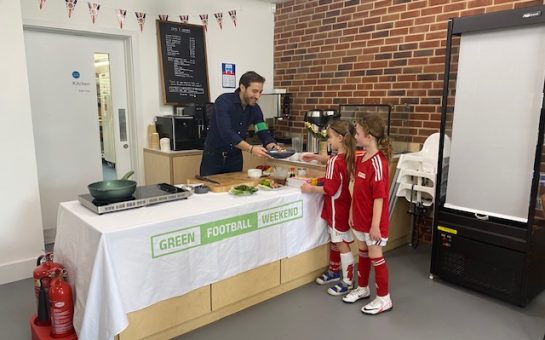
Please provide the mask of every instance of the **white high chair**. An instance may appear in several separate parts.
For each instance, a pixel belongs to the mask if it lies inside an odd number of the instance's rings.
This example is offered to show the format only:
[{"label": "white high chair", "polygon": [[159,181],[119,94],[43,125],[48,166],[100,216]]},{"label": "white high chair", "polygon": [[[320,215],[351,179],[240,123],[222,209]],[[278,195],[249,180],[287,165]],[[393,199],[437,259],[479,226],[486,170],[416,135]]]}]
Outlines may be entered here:
[{"label": "white high chair", "polygon": [[[397,180],[398,186],[396,194],[397,197],[405,197],[410,203],[421,204],[425,206],[430,206],[434,203],[435,193],[440,133],[434,133],[427,138],[421,151],[413,153],[405,154],[401,155],[397,167],[398,173]],[[444,151],[444,157],[448,159],[450,148],[450,140],[446,136]]]}]

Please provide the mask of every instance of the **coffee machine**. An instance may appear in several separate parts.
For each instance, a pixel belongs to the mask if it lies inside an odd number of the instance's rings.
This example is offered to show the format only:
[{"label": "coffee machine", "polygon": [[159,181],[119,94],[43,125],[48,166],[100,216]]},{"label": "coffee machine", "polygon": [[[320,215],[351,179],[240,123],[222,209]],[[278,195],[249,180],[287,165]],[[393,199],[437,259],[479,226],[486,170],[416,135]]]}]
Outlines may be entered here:
[{"label": "coffee machine", "polygon": [[[324,126],[324,118],[321,110],[315,109],[316,110],[307,111],[304,116],[304,122],[311,124],[312,128],[316,131],[321,131]],[[307,131],[307,152],[318,153],[319,151],[319,144],[320,140],[316,137],[314,133]]]},{"label": "coffee machine", "polygon": [[206,111],[206,106],[190,105],[192,106],[178,107],[175,108],[175,114],[155,117],[155,125],[160,138],[170,138],[170,146],[172,151],[195,149],[202,149],[206,137],[208,121]]}]

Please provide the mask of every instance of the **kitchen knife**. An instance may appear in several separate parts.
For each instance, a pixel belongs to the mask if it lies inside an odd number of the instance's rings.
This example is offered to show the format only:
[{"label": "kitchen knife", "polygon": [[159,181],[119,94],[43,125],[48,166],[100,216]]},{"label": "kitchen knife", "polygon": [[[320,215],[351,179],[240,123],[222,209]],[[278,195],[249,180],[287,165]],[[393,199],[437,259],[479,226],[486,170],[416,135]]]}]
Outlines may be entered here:
[{"label": "kitchen knife", "polygon": [[216,181],[199,175],[195,175],[195,177],[196,179],[209,182],[220,185],[220,183]]}]

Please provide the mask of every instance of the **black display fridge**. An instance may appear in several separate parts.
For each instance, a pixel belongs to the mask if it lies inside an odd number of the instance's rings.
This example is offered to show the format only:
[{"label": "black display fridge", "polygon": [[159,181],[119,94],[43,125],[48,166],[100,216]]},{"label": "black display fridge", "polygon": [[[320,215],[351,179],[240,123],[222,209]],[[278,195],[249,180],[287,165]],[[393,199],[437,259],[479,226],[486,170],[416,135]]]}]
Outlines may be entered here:
[{"label": "black display fridge", "polygon": [[430,279],[436,278],[460,285],[518,305],[524,306],[545,287],[545,231],[543,178],[545,174],[544,123],[545,53],[545,6],[540,6],[449,20],[446,41],[438,168],[433,226],[431,269]]}]

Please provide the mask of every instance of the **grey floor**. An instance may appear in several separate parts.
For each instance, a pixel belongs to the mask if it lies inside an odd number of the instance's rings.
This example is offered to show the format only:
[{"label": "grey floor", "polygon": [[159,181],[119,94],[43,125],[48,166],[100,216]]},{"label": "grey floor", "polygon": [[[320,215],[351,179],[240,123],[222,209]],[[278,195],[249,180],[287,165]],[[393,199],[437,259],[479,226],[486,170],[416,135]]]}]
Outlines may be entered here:
[{"label": "grey floor", "polygon": [[360,312],[363,302],[350,305],[343,303],[340,298],[327,295],[324,288],[314,284],[309,284],[177,338],[177,340],[232,339],[257,339],[261,340],[294,339],[372,339],[376,340],[387,339],[458,339],[469,340],[475,339],[516,340],[529,339],[542,340],[545,332],[545,292],[524,309],[436,280],[429,280],[429,249],[420,248],[415,251],[406,246],[387,254],[391,280],[391,294],[394,305],[393,311],[377,316],[367,316]]},{"label": "grey floor", "polygon": [[[534,299],[530,305],[523,309],[438,280],[428,280],[429,250],[422,247],[414,251],[407,246],[386,254],[391,274],[391,292],[395,310],[378,316],[366,316],[359,311],[363,303],[348,305],[341,302],[340,298],[328,296],[324,288],[313,284],[309,284],[206,326],[175,339],[180,340],[218,339],[227,340],[233,339],[258,340],[276,339],[387,339],[457,339],[470,340],[475,339],[516,340],[529,339],[542,340],[545,332],[545,292]],[[32,279],[28,279],[0,286],[0,339],[18,340],[30,339],[28,319],[35,310]]]}]

